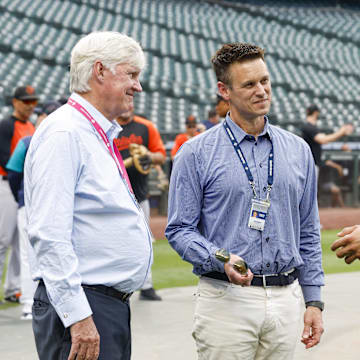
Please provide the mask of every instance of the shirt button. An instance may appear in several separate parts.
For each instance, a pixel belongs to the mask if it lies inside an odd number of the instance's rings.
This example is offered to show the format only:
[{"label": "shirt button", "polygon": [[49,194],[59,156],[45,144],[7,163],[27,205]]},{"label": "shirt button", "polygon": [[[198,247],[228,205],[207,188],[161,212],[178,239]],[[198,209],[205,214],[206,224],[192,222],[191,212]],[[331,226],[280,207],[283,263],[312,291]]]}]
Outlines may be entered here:
[{"label": "shirt button", "polygon": [[266,267],[270,267],[270,263],[268,263],[267,262]]},{"label": "shirt button", "polygon": [[261,164],[260,162],[259,167],[262,168],[262,163]]},{"label": "shirt button", "polygon": [[266,192],[266,187],[263,187],[263,191]]},{"label": "shirt button", "polygon": [[68,318],[68,313],[64,313],[63,316],[64,318]]},{"label": "shirt button", "polygon": [[268,236],[266,239],[266,241],[267,243],[270,239]]}]

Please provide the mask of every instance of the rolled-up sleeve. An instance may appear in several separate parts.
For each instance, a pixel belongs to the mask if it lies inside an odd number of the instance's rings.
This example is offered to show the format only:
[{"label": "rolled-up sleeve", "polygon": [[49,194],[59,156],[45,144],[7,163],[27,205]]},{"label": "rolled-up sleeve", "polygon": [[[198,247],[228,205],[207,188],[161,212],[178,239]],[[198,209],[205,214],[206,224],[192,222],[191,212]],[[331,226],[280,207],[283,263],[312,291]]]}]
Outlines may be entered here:
[{"label": "rolled-up sleeve", "polygon": [[212,271],[224,272],[224,265],[213,256],[217,248],[204,237],[199,230],[199,226],[203,197],[203,187],[201,162],[197,155],[192,149],[191,144],[185,143],[175,158],[170,182],[169,195],[168,218],[168,223],[165,234],[170,244],[183,259],[194,265],[194,274],[201,274]]},{"label": "rolled-up sleeve", "polygon": [[324,284],[324,273],[322,267],[322,255],[320,233],[320,224],[317,200],[317,180],[315,166],[310,150],[307,146],[305,149],[305,162],[307,165],[307,174],[305,187],[300,206],[300,254],[305,265],[300,270],[299,282],[302,287],[305,302],[321,300],[321,288]]},{"label": "rolled-up sleeve", "polygon": [[67,327],[91,315],[92,312],[81,285],[81,278],[77,270],[78,260],[74,250],[74,240],[72,236],[74,209],[74,199],[76,186],[81,173],[81,154],[79,142],[72,133],[65,131],[56,131],[45,139],[38,138],[32,142],[25,164],[25,201],[28,223],[28,233],[31,244],[34,249],[37,261],[50,301],[66,328]]}]

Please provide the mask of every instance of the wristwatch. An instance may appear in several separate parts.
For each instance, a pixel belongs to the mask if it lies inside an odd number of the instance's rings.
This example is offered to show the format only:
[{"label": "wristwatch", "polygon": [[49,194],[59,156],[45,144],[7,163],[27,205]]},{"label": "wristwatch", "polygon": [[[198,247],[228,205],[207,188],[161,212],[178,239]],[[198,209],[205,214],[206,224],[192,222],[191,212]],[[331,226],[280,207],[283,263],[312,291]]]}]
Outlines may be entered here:
[{"label": "wristwatch", "polygon": [[324,302],[320,301],[310,301],[305,303],[306,308],[308,308],[310,306],[316,307],[320,309],[322,312],[324,309]]}]

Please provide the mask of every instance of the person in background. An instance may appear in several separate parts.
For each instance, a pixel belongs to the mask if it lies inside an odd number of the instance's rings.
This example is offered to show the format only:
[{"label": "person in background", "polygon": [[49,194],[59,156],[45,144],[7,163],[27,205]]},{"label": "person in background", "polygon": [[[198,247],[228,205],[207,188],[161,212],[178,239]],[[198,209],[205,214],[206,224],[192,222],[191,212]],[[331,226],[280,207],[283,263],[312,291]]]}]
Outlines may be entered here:
[{"label": "person in background", "polygon": [[10,247],[11,255],[9,260],[4,289],[4,297],[6,301],[13,302],[19,302],[21,282],[20,275],[20,258],[19,241],[17,227],[17,204],[14,199],[9,185],[6,165],[10,157],[17,145],[20,139],[26,136],[31,136],[34,132],[34,126],[29,120],[38,101],[38,97],[33,86],[28,85],[17,87],[13,96],[12,102],[14,110],[10,118],[0,122],[0,197],[1,201],[0,212],[0,278],[1,280],[5,265],[6,252]]},{"label": "person in background", "polygon": [[173,160],[176,154],[182,145],[188,140],[194,137],[195,136],[199,135],[199,132],[197,126],[198,124],[196,119],[194,115],[189,115],[186,119],[185,124],[186,128],[186,132],[177,135],[172,149],[171,152],[171,159]]},{"label": "person in background", "polygon": [[[21,293],[20,302],[23,306],[22,311],[21,320],[32,320],[32,310],[33,298],[37,284],[31,279],[30,263],[34,261],[34,254],[28,238],[25,225],[26,223],[24,201],[24,192],[23,175],[25,158],[32,136],[26,136],[19,141],[6,166],[8,174],[8,179],[11,190],[18,205],[17,218],[17,225],[19,237],[21,272]],[[60,102],[53,101],[49,101],[34,110],[38,115],[35,125],[36,130],[41,122],[52,112],[61,106]]]},{"label": "person in background", "polygon": [[33,313],[33,330],[39,359],[129,360],[131,356],[130,308],[129,299],[133,292],[142,287],[150,271],[152,260],[152,241],[147,222],[135,198],[121,156],[114,143],[121,129],[115,119],[122,114],[132,110],[134,95],[142,90],[139,80],[140,73],[145,65],[145,55],[139,44],[133,39],[117,32],[103,31],[88,34],[79,40],[71,51],[70,68],[70,89],[72,93],[67,103],[49,115],[37,130],[32,138],[25,162],[24,174],[25,206],[28,235],[36,257],[36,268],[33,273],[33,280],[40,280],[34,296]]},{"label": "person in background", "polygon": [[[211,59],[218,82],[218,89],[222,97],[229,102],[230,109],[222,126],[216,126],[185,143],[175,159],[169,192],[168,224],[165,232],[170,244],[182,258],[193,265],[193,272],[200,277],[196,297],[193,336],[196,342],[199,359],[214,360],[242,359],[251,360],[292,360],[300,332],[300,319],[304,313],[304,324],[301,339],[307,349],[317,345],[323,332],[321,290],[324,280],[321,251],[319,217],[317,203],[317,186],[314,162],[309,148],[303,140],[288,132],[270,124],[266,115],[269,111],[271,102],[271,84],[263,49],[248,43],[230,43],[222,46]],[[302,309],[302,296],[304,297],[306,309]]]},{"label": "person in background", "polygon": [[331,194],[331,207],[345,207],[342,195],[341,188],[337,184],[338,179],[344,177],[343,167],[339,164],[331,160],[326,160],[320,168],[319,177],[319,187],[324,191]]},{"label": "person in background", "polygon": [[219,115],[216,110],[217,109],[213,109],[208,112],[208,119],[202,122],[204,123],[201,124],[205,125],[206,129],[207,130],[216,125],[219,123]]},{"label": "person in background", "polygon": [[[144,166],[146,170],[152,166],[161,165],[165,162],[166,156],[165,148],[160,136],[159,132],[152,122],[142,117],[134,115],[133,110],[123,114],[116,119],[122,130],[115,142],[115,143],[123,158],[125,160],[131,156],[129,150],[130,144],[134,144],[141,145],[145,147],[144,155],[140,156],[140,161]],[[149,224],[150,222],[150,208],[148,182],[148,174],[141,173],[133,164],[127,170],[129,177],[135,196],[139,203],[144,213]],[[152,275],[150,271],[148,277],[140,292],[139,300],[161,300],[161,298],[156,292],[153,287]]]},{"label": "person in background", "polygon": [[218,93],[217,95],[217,99],[215,109],[220,118],[225,118],[227,113],[229,110],[229,102],[227,101]]},{"label": "person in background", "polygon": [[319,108],[315,105],[310,105],[306,110],[306,122],[302,128],[302,135],[303,139],[307,142],[310,147],[311,151],[313,155],[317,171],[317,176],[319,176],[319,169],[321,165],[322,145],[330,143],[335,141],[339,139],[344,136],[349,135],[353,132],[353,127],[351,124],[347,124],[340,127],[340,129],[330,134],[326,134],[322,132],[317,126],[317,121],[320,114]]}]

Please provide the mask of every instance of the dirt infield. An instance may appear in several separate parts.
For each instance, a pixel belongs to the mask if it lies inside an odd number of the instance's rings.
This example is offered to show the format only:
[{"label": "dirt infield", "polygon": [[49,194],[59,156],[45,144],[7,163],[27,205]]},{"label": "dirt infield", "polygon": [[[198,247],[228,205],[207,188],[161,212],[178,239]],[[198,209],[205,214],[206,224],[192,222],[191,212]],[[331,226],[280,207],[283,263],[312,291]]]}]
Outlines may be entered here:
[{"label": "dirt infield", "polygon": [[[356,224],[360,224],[360,208],[323,208],[319,210],[320,214],[320,219],[323,229],[339,229],[348,226]],[[167,217],[163,216],[152,216],[150,223],[151,229],[156,240],[165,238],[164,232],[166,227]]]},{"label": "dirt infield", "polygon": [[360,208],[321,208],[320,211],[320,219],[323,229],[338,229],[356,224],[360,224]]}]

